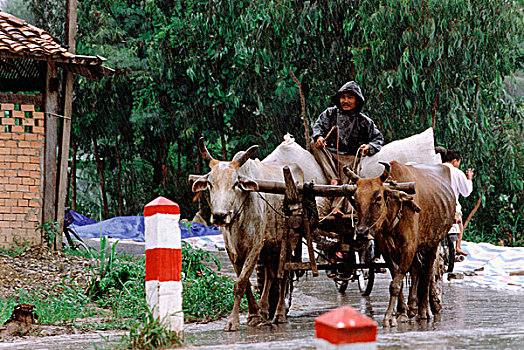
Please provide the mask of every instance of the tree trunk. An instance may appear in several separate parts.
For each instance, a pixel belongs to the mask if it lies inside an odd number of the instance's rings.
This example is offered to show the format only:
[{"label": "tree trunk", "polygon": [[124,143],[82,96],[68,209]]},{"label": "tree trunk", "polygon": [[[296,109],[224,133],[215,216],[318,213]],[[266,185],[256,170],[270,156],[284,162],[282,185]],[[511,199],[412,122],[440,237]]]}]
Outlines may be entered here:
[{"label": "tree trunk", "polygon": [[121,216],[123,215],[123,203],[122,188],[122,184],[121,180],[122,176],[122,172],[121,157],[119,149],[118,137],[116,137],[115,144],[115,148],[117,160],[117,165],[118,169],[117,176],[117,185],[118,215]]},{"label": "tree trunk", "polygon": [[76,175],[77,159],[76,157],[78,149],[78,146],[75,142],[72,146],[72,155],[70,177],[69,181],[70,187],[70,191],[67,192],[70,193],[71,203],[71,209],[76,212],[76,196],[77,188]]},{"label": "tree trunk", "polygon": [[110,215],[109,214],[107,195],[105,187],[105,180],[104,176],[102,163],[99,156],[98,144],[95,138],[93,138],[93,143],[96,163],[97,165],[97,169],[99,176],[102,196],[103,206],[103,219],[108,219]]}]

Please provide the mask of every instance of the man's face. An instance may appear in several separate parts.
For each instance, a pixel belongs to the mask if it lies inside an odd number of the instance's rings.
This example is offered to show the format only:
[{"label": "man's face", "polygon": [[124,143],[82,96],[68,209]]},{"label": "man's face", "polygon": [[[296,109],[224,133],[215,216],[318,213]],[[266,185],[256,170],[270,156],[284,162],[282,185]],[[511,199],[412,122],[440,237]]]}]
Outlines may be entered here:
[{"label": "man's face", "polygon": [[340,100],[339,100],[341,108],[345,111],[350,111],[354,109],[356,107],[357,103],[357,99],[355,95],[349,93],[345,93],[340,96]]},{"label": "man's face", "polygon": [[455,168],[459,168],[461,161],[462,160],[454,159],[451,162],[451,163]]}]

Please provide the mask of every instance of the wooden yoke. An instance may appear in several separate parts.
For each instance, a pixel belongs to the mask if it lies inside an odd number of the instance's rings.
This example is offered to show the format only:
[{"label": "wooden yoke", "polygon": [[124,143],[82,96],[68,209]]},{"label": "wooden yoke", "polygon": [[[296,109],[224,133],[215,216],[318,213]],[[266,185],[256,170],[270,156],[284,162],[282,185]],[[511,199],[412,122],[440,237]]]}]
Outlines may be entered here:
[{"label": "wooden yoke", "polygon": [[294,269],[294,264],[288,261],[289,253],[296,247],[290,246],[290,243],[300,239],[300,237],[291,237],[290,233],[290,229],[294,230],[293,234],[297,235],[296,230],[302,226],[304,230],[304,235],[306,239],[310,261],[308,265],[311,269],[314,277],[318,276],[318,270],[313,250],[311,230],[310,224],[307,213],[303,208],[302,203],[302,197],[290,171],[289,167],[285,166],[283,172],[285,183],[284,198],[284,211],[286,215],[286,226],[282,242],[280,256],[278,274],[278,278],[283,278],[284,270]]}]

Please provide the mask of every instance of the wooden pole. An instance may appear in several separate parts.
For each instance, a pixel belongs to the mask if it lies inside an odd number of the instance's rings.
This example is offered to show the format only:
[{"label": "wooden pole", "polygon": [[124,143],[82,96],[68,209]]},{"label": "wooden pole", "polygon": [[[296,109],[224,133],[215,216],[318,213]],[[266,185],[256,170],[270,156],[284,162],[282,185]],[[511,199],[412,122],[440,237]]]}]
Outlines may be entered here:
[{"label": "wooden pole", "polygon": [[47,61],[45,92],[44,102],[45,101],[44,109],[45,113],[45,148],[43,172],[43,187],[42,224],[48,221],[56,221],[55,210],[56,199],[57,169],[57,121],[56,116],[58,112],[58,80],[56,66],[52,60]]},{"label": "wooden pole", "polygon": [[[62,233],[64,229],[64,220],[65,206],[67,198],[67,181],[70,141],[72,110],[73,89],[74,83],[74,74],[70,71],[65,71],[65,77],[64,100],[64,115],[63,122],[59,173],[56,220]],[[66,23],[65,21],[68,50],[71,53],[76,54],[76,36],[77,14],[77,0],[66,0]],[[59,242],[57,242],[57,247],[60,247]]]}]

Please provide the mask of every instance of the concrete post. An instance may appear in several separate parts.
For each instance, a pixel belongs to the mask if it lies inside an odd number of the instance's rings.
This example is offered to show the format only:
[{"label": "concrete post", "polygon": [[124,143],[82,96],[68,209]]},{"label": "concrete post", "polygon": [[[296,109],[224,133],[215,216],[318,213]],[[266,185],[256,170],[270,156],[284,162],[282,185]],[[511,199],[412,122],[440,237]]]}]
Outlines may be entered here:
[{"label": "concrete post", "polygon": [[145,222],[146,272],[146,301],[155,318],[162,320],[170,331],[177,332],[178,336],[183,338],[182,288],[181,279],[182,259],[180,226],[179,228],[180,210],[177,204],[163,197],[159,197],[146,205],[144,210]]},{"label": "concrete post", "polygon": [[362,350],[377,349],[376,344],[377,324],[370,318],[361,314],[356,310],[350,306],[343,306],[319,316],[315,320],[316,338],[317,349],[328,350]]}]

